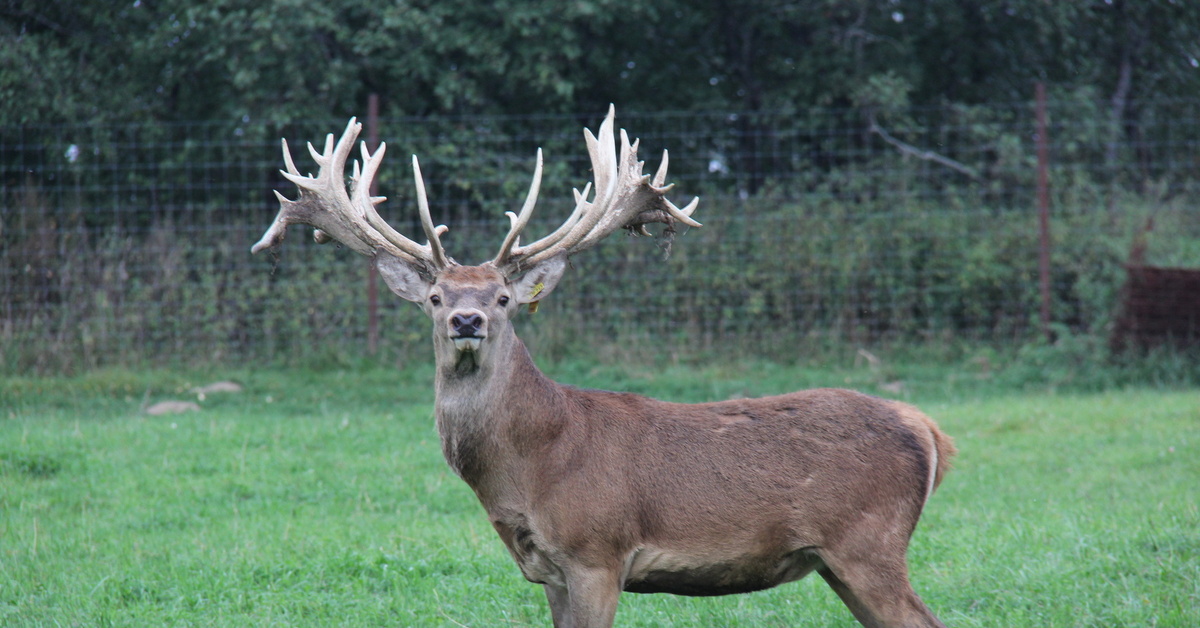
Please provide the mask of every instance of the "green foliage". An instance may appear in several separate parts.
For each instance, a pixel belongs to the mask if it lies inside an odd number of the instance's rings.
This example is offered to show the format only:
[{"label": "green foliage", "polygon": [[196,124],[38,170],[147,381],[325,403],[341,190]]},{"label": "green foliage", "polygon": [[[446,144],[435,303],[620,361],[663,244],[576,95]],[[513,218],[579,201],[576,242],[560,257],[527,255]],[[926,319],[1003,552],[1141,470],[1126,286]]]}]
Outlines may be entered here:
[{"label": "green foliage", "polygon": [[910,87],[910,101],[922,105],[1026,101],[1036,79],[1063,92],[1090,87],[1113,103],[1101,116],[1116,129],[1147,114],[1133,101],[1192,96],[1200,83],[1196,67],[1200,6],[1174,1],[1046,2],[1041,0],[971,3],[948,0],[898,3],[892,0],[810,0],[782,3],[772,1],[592,0],[483,3],[461,0],[368,3],[337,0],[210,1],[163,0],[111,3],[7,0],[0,5],[0,125],[74,122],[237,120],[245,117],[283,122],[345,116],[361,111],[370,92],[382,95],[385,115],[514,114],[600,110],[611,101],[636,110],[785,110],[848,105],[876,78],[888,75]]},{"label": "green foliage", "polygon": [[572,104],[578,85],[589,78],[575,69],[589,49],[589,35],[614,21],[614,16],[637,20],[640,10],[608,1],[516,3],[509,6],[464,1],[379,3],[304,0],[188,2],[177,0],[79,6],[75,3],[12,1],[0,11],[0,35],[4,44],[0,58],[0,90],[5,96],[0,125],[73,121],[105,122],[146,120],[181,121],[256,119],[284,121],[354,115],[363,107],[368,93],[380,93],[390,115],[468,112],[526,112],[530,102],[542,102],[539,111],[559,111]]}]

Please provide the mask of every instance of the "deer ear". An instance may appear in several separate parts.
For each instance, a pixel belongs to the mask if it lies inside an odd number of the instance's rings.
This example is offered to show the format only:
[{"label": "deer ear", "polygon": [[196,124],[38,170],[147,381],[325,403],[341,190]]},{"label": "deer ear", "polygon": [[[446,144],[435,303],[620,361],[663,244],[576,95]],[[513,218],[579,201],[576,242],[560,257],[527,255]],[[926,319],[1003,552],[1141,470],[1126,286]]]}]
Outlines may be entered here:
[{"label": "deer ear", "polygon": [[420,303],[425,299],[429,288],[432,284],[427,280],[411,265],[396,257],[385,252],[381,251],[376,255],[375,262],[376,266],[385,283],[393,293],[407,300]]},{"label": "deer ear", "polygon": [[558,255],[540,262],[511,284],[512,290],[518,302],[522,304],[538,302],[550,293],[555,287],[567,268],[566,255]]}]

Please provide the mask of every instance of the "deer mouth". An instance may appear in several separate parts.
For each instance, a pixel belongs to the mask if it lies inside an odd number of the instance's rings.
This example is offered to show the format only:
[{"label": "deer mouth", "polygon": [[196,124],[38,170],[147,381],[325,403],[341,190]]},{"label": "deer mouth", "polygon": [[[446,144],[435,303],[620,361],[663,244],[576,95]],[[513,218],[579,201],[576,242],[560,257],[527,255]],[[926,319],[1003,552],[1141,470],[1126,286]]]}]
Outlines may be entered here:
[{"label": "deer mouth", "polygon": [[451,338],[457,352],[463,352],[467,351],[474,352],[478,351],[485,337],[476,335],[466,335],[462,336],[456,336]]}]

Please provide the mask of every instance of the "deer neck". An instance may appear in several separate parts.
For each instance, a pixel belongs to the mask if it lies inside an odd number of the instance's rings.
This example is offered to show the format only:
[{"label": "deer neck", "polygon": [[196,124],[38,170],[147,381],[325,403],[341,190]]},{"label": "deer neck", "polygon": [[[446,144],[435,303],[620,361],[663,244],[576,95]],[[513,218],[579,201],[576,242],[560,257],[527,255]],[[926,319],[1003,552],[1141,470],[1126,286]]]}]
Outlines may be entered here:
[{"label": "deer neck", "polygon": [[504,345],[489,347],[496,352],[465,357],[474,361],[474,365],[464,364],[462,357],[457,360],[441,359],[449,355],[440,353],[437,367],[435,411],[439,435],[447,462],[483,499],[485,493],[495,493],[496,487],[487,485],[492,479],[513,477],[520,469],[500,469],[499,466],[518,467],[557,436],[561,429],[556,423],[563,400],[561,387],[547,377],[537,368],[522,341],[510,333]]}]

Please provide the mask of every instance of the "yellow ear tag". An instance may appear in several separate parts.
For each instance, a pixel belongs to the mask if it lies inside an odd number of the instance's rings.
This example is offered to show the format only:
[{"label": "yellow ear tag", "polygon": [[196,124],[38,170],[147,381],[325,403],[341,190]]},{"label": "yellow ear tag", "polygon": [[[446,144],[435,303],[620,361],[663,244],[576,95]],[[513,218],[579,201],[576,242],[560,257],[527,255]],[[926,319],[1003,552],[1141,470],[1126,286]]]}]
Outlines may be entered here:
[{"label": "yellow ear tag", "polygon": [[[544,287],[544,283],[540,282],[533,286],[530,294],[530,298],[535,297],[543,291]],[[533,301],[529,303],[529,311],[532,315],[537,312],[540,301]]]}]

